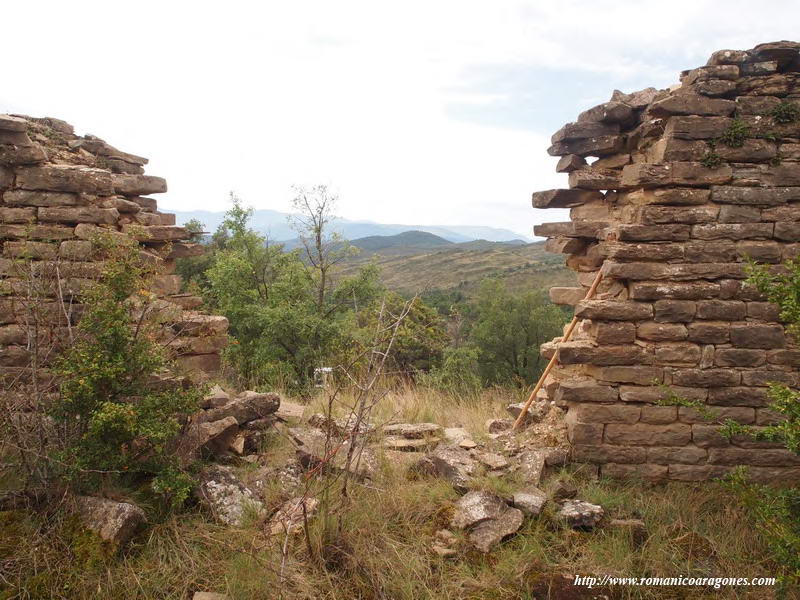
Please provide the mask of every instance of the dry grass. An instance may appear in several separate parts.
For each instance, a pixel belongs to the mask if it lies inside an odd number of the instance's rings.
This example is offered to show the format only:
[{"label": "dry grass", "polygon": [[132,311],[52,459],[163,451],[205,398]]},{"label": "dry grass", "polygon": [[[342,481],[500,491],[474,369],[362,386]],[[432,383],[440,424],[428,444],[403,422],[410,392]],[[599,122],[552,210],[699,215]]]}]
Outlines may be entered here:
[{"label": "dry grass", "polygon": [[[574,588],[570,583],[575,574],[609,574],[627,576],[775,576],[775,571],[757,531],[729,492],[717,484],[698,485],[595,481],[589,472],[567,468],[559,475],[576,481],[582,499],[602,504],[613,518],[642,518],[650,535],[639,548],[625,531],[603,529],[593,532],[574,532],[561,526],[552,503],[539,518],[527,519],[520,532],[486,557],[461,544],[454,560],[441,559],[430,550],[435,531],[448,525],[457,495],[446,481],[432,478],[410,479],[402,463],[382,455],[380,473],[367,485],[355,485],[346,500],[334,493],[324,497],[321,514],[310,522],[308,541],[302,534],[291,538],[283,577],[279,576],[283,536],[268,537],[262,521],[237,529],[216,525],[199,506],[160,521],[154,516],[148,529],[121,555],[111,554],[57,510],[46,515],[21,511],[0,513],[0,571],[7,584],[0,598],[58,598],[103,600],[186,599],[196,591],[226,592],[232,599],[253,600],[265,598],[344,600],[359,599],[516,600],[522,598],[596,598],[599,591]],[[437,392],[419,390],[393,394],[375,417],[463,425],[477,435],[486,418],[503,414],[503,406],[512,399],[497,390],[479,398],[451,399]],[[770,588],[707,590],[627,587],[607,591],[609,598],[773,598]],[[473,485],[509,492],[521,482],[480,478]],[[276,460],[287,453],[286,439],[276,436],[267,451]],[[703,542],[690,553],[680,539],[690,532]],[[274,507],[276,490],[267,486],[267,503]],[[327,480],[314,481],[311,492],[318,495]],[[319,407],[320,397],[306,409],[310,413]]]}]

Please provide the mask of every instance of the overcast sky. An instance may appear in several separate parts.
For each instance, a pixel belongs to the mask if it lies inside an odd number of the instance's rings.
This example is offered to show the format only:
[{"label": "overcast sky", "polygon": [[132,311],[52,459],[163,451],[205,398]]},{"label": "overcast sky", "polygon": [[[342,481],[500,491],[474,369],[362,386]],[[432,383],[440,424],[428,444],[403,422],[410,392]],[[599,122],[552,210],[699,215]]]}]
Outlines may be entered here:
[{"label": "overcast sky", "polygon": [[561,211],[533,211],[530,192],[565,185],[564,176],[554,174],[555,159],[545,154],[551,134],[580,111],[608,99],[615,87],[626,91],[675,84],[680,70],[703,65],[712,51],[723,48],[747,49],[762,41],[797,38],[800,7],[798,1],[591,1],[417,0],[210,2],[104,2],[19,0],[2,4],[3,83],[0,87],[0,111],[65,118],[81,133],[94,133],[122,150],[149,157],[148,173],[167,177],[170,191],[159,198],[162,208],[224,210],[229,189],[257,208],[288,210],[292,184],[327,183],[338,192],[340,216],[389,223],[491,225],[529,234],[533,223],[565,219]]}]

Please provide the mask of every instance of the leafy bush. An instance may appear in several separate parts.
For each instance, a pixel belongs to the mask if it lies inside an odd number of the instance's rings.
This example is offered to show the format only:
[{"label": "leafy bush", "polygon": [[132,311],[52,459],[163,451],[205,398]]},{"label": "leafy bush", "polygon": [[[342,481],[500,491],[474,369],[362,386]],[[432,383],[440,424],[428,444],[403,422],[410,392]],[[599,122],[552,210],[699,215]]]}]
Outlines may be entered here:
[{"label": "leafy bush", "polygon": [[731,147],[742,147],[749,134],[750,130],[746,123],[736,118],[734,118],[728,127],[718,140],[725,145]]},{"label": "leafy bush", "polygon": [[800,116],[800,105],[794,102],[786,101],[782,101],[769,112],[776,124],[787,124],[797,121]]},{"label": "leafy bush", "polygon": [[103,276],[85,293],[83,314],[77,328],[75,339],[55,363],[55,371],[60,381],[60,393],[50,412],[66,433],[64,448],[58,451],[55,458],[62,467],[62,475],[80,489],[91,489],[111,479],[135,481],[143,476],[154,477],[152,489],[177,505],[182,503],[190,489],[190,479],[178,469],[175,459],[169,452],[169,441],[180,431],[182,415],[196,408],[201,391],[195,388],[154,390],[150,378],[168,364],[165,347],[158,343],[159,332],[151,317],[153,296],[146,289],[155,269],[142,260],[136,242],[117,242],[108,237],[99,237],[94,241],[106,258]]},{"label": "leafy bush", "polygon": [[420,377],[419,383],[426,386],[460,395],[465,394],[475,393],[483,386],[479,373],[479,352],[477,348],[469,346],[463,346],[456,348],[447,348],[444,352],[442,364]]}]

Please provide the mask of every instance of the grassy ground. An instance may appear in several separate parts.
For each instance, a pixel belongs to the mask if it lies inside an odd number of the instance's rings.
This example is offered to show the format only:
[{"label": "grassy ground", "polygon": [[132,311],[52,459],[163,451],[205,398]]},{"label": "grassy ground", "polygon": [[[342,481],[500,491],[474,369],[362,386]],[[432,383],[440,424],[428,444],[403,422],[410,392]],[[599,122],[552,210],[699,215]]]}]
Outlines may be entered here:
[{"label": "grassy ground", "polygon": [[[122,553],[113,552],[84,531],[58,506],[47,512],[6,511],[0,517],[0,598],[138,599],[189,598],[194,591],[226,592],[232,599],[446,599],[595,598],[601,592],[610,598],[772,598],[772,588],[706,590],[686,588],[631,587],[591,591],[571,585],[575,575],[666,576],[775,576],[776,568],[769,560],[758,531],[732,495],[722,485],[653,484],[596,480],[586,470],[566,468],[557,475],[575,481],[582,499],[602,504],[613,518],[643,518],[649,537],[638,546],[627,532],[608,529],[581,533],[562,528],[551,504],[540,517],[526,520],[520,532],[486,557],[462,544],[455,559],[441,559],[429,549],[437,530],[447,526],[457,495],[442,479],[410,479],[403,464],[383,456],[379,475],[368,485],[355,485],[347,498],[321,491],[325,480],[311,482],[311,492],[323,498],[323,509],[310,523],[308,535],[270,536],[258,518],[238,529],[219,526],[197,505],[171,517],[149,508],[150,526]],[[486,418],[501,415],[510,393],[495,391],[483,399],[451,399],[432,391],[388,397],[376,417],[462,425],[478,435]],[[267,452],[274,457],[287,455],[286,439],[275,435]],[[283,499],[275,488],[267,487],[265,502],[273,509]],[[520,484],[510,480],[506,492]]]}]

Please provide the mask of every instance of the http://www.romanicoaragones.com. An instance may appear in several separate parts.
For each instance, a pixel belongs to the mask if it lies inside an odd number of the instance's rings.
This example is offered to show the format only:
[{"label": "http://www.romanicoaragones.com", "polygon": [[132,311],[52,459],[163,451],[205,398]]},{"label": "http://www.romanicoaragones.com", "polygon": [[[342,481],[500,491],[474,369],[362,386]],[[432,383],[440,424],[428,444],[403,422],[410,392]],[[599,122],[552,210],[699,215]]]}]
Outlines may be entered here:
[{"label": "http://www.romanicoaragones.com", "polygon": [[758,577],[754,578],[736,577],[693,577],[683,576],[661,577],[618,577],[606,575],[599,576],[575,575],[574,585],[588,588],[614,586],[676,586],[699,587],[711,587],[715,589],[731,586],[774,586],[777,578],[771,577]]}]

